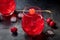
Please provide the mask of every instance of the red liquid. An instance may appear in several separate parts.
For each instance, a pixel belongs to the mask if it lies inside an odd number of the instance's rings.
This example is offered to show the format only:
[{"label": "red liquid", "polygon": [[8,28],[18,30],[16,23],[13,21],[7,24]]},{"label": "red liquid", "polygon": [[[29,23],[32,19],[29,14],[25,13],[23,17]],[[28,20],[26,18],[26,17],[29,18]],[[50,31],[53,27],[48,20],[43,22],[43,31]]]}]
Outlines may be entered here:
[{"label": "red liquid", "polygon": [[0,0],[0,12],[1,12],[3,16],[7,16],[12,15],[10,13],[14,11],[16,6],[15,1],[13,0]]},{"label": "red liquid", "polygon": [[[44,26],[44,20],[42,16],[40,16],[37,14],[29,15],[31,14],[27,14],[23,16],[22,21],[22,27],[26,34],[31,35],[37,35],[41,34],[42,30],[43,32]],[[27,15],[29,16],[26,16]]]}]

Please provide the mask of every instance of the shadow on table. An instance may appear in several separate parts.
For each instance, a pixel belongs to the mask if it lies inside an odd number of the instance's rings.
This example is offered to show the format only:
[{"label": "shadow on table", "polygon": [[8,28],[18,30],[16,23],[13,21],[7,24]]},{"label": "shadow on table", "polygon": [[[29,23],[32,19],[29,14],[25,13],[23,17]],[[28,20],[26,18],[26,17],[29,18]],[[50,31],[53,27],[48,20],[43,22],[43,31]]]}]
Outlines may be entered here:
[{"label": "shadow on table", "polygon": [[48,36],[44,33],[40,33],[42,34],[32,37],[32,36],[25,35],[25,40],[48,40]]}]

